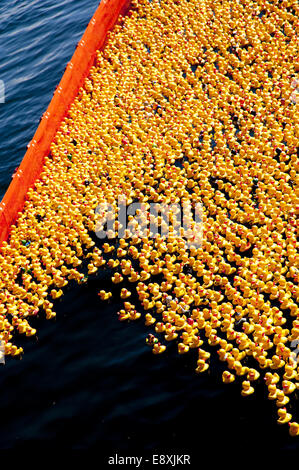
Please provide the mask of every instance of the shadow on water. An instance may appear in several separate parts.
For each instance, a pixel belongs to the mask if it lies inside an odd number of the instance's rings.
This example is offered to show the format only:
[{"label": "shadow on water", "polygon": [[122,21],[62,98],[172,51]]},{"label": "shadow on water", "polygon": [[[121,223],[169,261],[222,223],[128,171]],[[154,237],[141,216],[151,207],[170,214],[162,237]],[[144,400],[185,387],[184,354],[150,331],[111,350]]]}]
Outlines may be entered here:
[{"label": "shadow on water", "polygon": [[183,356],[178,355],[173,343],[162,356],[154,356],[144,342],[149,331],[142,320],[129,324],[119,323],[116,313],[120,306],[114,300],[110,303],[102,302],[97,295],[101,281],[94,279],[86,285],[70,289],[57,305],[57,321],[47,321],[41,318],[33,320],[38,329],[38,340],[25,338],[21,340],[25,353],[21,361],[11,360],[0,370],[0,414],[1,418],[0,449],[13,448],[21,450],[36,449],[72,449],[97,451],[98,457],[104,459],[116,452],[131,455],[146,455],[154,452],[182,453],[191,454],[193,463],[200,459],[202,453],[211,452],[217,448],[219,452],[226,452],[230,449],[247,452],[253,445],[256,451],[264,451],[268,445],[280,452],[295,453],[296,443],[288,435],[288,428],[276,426],[275,409],[265,397],[265,390],[259,386],[254,396],[244,398],[240,397],[240,384],[223,385],[221,381],[221,370],[213,355],[210,371],[199,375],[195,373],[196,351]]}]

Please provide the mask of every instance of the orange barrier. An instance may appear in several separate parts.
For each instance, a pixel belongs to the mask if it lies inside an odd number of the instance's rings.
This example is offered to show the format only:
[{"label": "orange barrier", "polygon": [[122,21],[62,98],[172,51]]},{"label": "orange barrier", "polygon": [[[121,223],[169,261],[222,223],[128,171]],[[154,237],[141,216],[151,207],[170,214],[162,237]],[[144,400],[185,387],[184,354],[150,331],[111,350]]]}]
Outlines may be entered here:
[{"label": "orange barrier", "polygon": [[10,229],[24,205],[28,189],[32,186],[41,173],[45,156],[49,153],[51,143],[61,123],[84,81],[95,59],[96,51],[103,48],[108,31],[115,25],[120,15],[124,15],[129,11],[130,0],[102,0],[90,22],[71,60],[68,64],[60,83],[55,92],[48,108],[44,114],[35,134],[21,163],[0,205],[0,243],[8,238]]}]

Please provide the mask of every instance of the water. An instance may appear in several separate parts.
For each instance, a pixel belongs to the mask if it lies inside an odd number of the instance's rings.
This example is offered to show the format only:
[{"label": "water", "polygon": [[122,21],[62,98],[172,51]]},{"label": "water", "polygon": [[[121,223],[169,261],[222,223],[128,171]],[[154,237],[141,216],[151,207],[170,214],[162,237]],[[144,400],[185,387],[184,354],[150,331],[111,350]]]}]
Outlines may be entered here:
[{"label": "water", "polygon": [[[256,394],[245,399],[240,396],[240,384],[224,386],[221,381],[221,369],[213,354],[212,366],[207,373],[197,376],[195,372],[196,354],[179,357],[173,344],[162,357],[154,357],[145,344],[145,337],[149,331],[141,321],[129,325],[118,322],[116,313],[121,304],[100,302],[97,293],[108,281],[108,275],[104,273],[101,278],[93,277],[86,286],[69,290],[63,300],[57,304],[57,321],[38,319],[32,325],[38,327],[38,339],[18,339],[25,351],[22,361],[8,359],[6,365],[0,367],[0,450],[15,449],[22,453],[41,449],[52,453],[60,448],[97,451],[98,468],[105,468],[108,457],[117,453],[121,455],[147,455],[150,461],[152,453],[191,454],[191,463],[201,468],[203,456],[208,456],[212,468],[217,456],[229,461],[236,459],[241,451],[244,458],[258,452],[267,454],[282,452],[290,459],[296,451],[297,441],[288,436],[287,426],[276,426],[276,406],[265,399],[265,391],[261,383]],[[6,102],[0,106],[0,191],[2,197],[9,183],[12,172],[21,160],[38,124],[40,116],[46,109],[53,92],[73,51],[97,5],[95,0],[66,1],[42,0],[2,0],[0,7],[0,79],[4,81],[6,89]],[[151,462],[144,462],[143,468],[151,468]]]}]

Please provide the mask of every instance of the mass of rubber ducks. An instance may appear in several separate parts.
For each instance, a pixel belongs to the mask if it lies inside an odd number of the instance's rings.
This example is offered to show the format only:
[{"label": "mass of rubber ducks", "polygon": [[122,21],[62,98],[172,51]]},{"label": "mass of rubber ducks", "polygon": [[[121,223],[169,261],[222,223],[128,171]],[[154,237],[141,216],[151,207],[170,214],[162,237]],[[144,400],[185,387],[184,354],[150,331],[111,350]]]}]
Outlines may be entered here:
[{"label": "mass of rubber ducks", "polygon": [[[294,406],[299,388],[299,310],[297,218],[299,208],[298,145],[298,47],[296,32],[298,5],[296,1],[240,0],[133,0],[131,13],[109,35],[105,49],[97,53],[96,61],[56,134],[40,177],[29,191],[25,207],[12,227],[9,240],[2,244],[0,258],[0,339],[6,355],[19,356],[24,350],[12,344],[16,335],[33,336],[37,331],[30,326],[30,317],[45,314],[48,319],[55,318],[55,304],[72,282],[82,284],[101,270],[111,274],[111,287],[98,291],[99,301],[110,302],[117,290],[117,301],[124,305],[118,312],[119,321],[135,321],[141,318],[152,331],[145,341],[158,356],[174,345],[181,356],[197,349],[197,374],[209,370],[211,354],[217,350],[224,384],[239,381],[242,396],[249,398],[262,383],[269,399],[273,401],[278,424],[288,423],[290,436],[299,436],[298,412]],[[106,239],[96,237],[104,215],[96,208],[109,204],[117,214],[119,197],[124,197],[127,205],[136,202],[148,208],[150,203],[202,205],[202,246],[189,244],[170,227],[167,236],[158,235],[153,238],[150,230],[138,232],[135,219],[130,213],[128,223],[108,217]],[[142,225],[150,221],[165,229],[164,218],[137,212]]]}]

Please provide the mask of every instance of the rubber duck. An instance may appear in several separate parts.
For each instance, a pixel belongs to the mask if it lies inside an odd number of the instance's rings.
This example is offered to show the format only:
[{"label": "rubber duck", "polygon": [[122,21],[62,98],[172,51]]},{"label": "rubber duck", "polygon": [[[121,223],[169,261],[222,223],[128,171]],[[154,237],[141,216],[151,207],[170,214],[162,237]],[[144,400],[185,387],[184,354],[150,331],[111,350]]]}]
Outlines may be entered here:
[{"label": "rubber duck", "polygon": [[203,342],[200,337],[201,336],[196,335],[192,335],[191,337],[191,341],[189,343],[189,347],[193,349],[196,348],[200,347],[203,343]]},{"label": "rubber duck", "polygon": [[204,359],[198,359],[197,364],[196,373],[201,373],[205,371],[209,368],[209,363],[208,365]]},{"label": "rubber duck", "polygon": [[108,266],[113,269],[117,267],[120,263],[118,259],[114,260],[115,259],[110,258],[107,263]]},{"label": "rubber duck", "polygon": [[57,290],[56,289],[52,289],[50,293],[52,298],[54,299],[58,299],[59,298],[63,295],[63,291],[61,289]]},{"label": "rubber duck", "polygon": [[118,284],[122,282],[123,281],[123,277],[120,273],[116,272],[114,276],[113,275],[111,279],[114,284]]},{"label": "rubber duck", "polygon": [[156,276],[160,274],[161,274],[162,270],[162,268],[158,265],[153,265],[150,270],[150,272],[151,274]]},{"label": "rubber duck", "polygon": [[137,272],[133,271],[132,271],[131,275],[128,278],[129,282],[137,282],[140,278],[140,277]]},{"label": "rubber duck", "polygon": [[145,281],[149,279],[151,275],[150,273],[144,270],[143,269],[140,273],[140,279],[141,281]]},{"label": "rubber duck", "polygon": [[219,358],[219,360],[223,362],[225,362],[226,361],[228,357],[228,353],[227,350],[221,348],[217,351]]},{"label": "rubber duck", "polygon": [[103,247],[105,253],[109,253],[113,251],[116,248],[112,245],[107,244],[109,243],[105,243],[104,242]]},{"label": "rubber duck", "polygon": [[32,328],[28,325],[26,329],[26,336],[34,336],[36,333],[36,329]]},{"label": "rubber duck", "polygon": [[165,345],[161,345],[161,342],[160,344],[159,342],[154,345],[152,350],[153,354],[159,354],[163,353],[166,349],[166,346]]},{"label": "rubber duck", "polygon": [[158,322],[157,324],[156,322],[155,330],[157,333],[161,333],[165,331],[165,324],[162,322]]},{"label": "rubber duck", "polygon": [[282,383],[283,392],[288,395],[289,394],[293,393],[296,389],[296,385],[292,382],[288,380],[283,380]]},{"label": "rubber duck", "polygon": [[277,407],[283,407],[290,401],[289,397],[285,396],[284,391],[278,389],[276,394],[277,396],[276,403]]},{"label": "rubber duck", "polygon": [[292,415],[289,413],[288,414],[286,408],[279,408],[278,411],[278,417],[279,415],[278,421],[277,419],[278,424],[283,424],[287,423],[292,419]]},{"label": "rubber duck", "polygon": [[155,301],[149,301],[149,299],[145,298],[144,298],[142,302],[143,306],[144,309],[147,310],[153,309],[155,305]]},{"label": "rubber duck", "polygon": [[102,300],[107,300],[111,298],[112,297],[112,293],[110,292],[106,292],[105,290],[101,290],[98,294],[98,295],[101,299]]},{"label": "rubber duck", "polygon": [[210,353],[200,348],[198,348],[198,355],[199,359],[204,359],[206,360],[210,358]]},{"label": "rubber duck", "polygon": [[122,260],[121,264],[122,274],[125,275],[129,276],[131,274],[132,266],[130,261],[128,260]]},{"label": "rubber duck", "polygon": [[280,378],[278,374],[276,372],[273,374],[269,372],[268,371],[265,375],[264,379],[267,386],[271,384],[277,384],[279,382]]},{"label": "rubber duck", "polygon": [[87,267],[88,267],[88,275],[95,274],[93,273],[97,272],[98,268],[91,263],[89,263]]},{"label": "rubber duck", "polygon": [[191,336],[188,332],[184,331],[181,335],[180,337],[182,340],[184,344],[188,344],[188,346],[191,341],[192,343],[192,340]]},{"label": "rubber duck", "polygon": [[231,383],[235,381],[235,377],[233,373],[232,375],[229,371],[224,371],[222,375],[222,379],[223,383]]},{"label": "rubber duck", "polygon": [[145,316],[145,325],[148,326],[149,326],[155,323],[156,321],[156,320],[151,314],[147,313]]},{"label": "rubber duck", "polygon": [[291,422],[287,423],[289,424],[289,434],[293,437],[298,436],[299,434],[299,424],[295,422]]},{"label": "rubber duck", "polygon": [[104,265],[105,263],[106,265],[106,260],[104,260],[103,256],[94,256],[93,259],[93,263],[96,268],[98,268]]},{"label": "rubber duck", "polygon": [[264,369],[269,368],[271,364],[271,360],[266,358],[265,356],[261,355],[257,357],[257,358],[260,368]]},{"label": "rubber duck", "polygon": [[47,320],[52,319],[56,317],[56,313],[51,310],[52,309],[46,308],[45,311],[46,314],[46,318]]},{"label": "rubber duck", "polygon": [[177,330],[183,330],[186,324],[186,317],[184,316],[176,315],[175,318],[175,325]]},{"label": "rubber duck", "polygon": [[270,367],[272,369],[278,369],[284,366],[285,364],[285,363],[279,356],[275,355],[272,358],[271,364]]},{"label": "rubber duck", "polygon": [[296,367],[297,365],[295,360],[293,364],[286,364],[285,367],[285,372],[283,376],[284,379],[287,380],[291,380],[295,378],[297,376]]},{"label": "rubber duck", "polygon": [[119,244],[121,248],[125,248],[128,247],[128,243],[124,240],[126,239],[121,238],[120,240],[119,238]]},{"label": "rubber duck", "polygon": [[123,321],[128,320],[130,316],[130,312],[127,311],[123,309],[121,310],[117,313],[119,321]]},{"label": "rubber duck", "polygon": [[178,353],[180,354],[184,354],[188,352],[189,350],[189,345],[182,343],[178,343]]},{"label": "rubber duck", "polygon": [[126,301],[125,303],[124,301],[124,307],[126,311],[134,310],[135,309],[135,305],[131,304],[131,303]]},{"label": "rubber duck", "polygon": [[240,376],[248,373],[248,367],[242,366],[241,362],[237,361],[235,361],[234,364],[234,368],[236,372],[237,375],[241,375]]},{"label": "rubber duck", "polygon": [[129,314],[129,319],[132,320],[137,320],[141,317],[141,313],[140,313],[135,310],[131,310]]},{"label": "rubber duck", "polygon": [[247,375],[247,379],[250,381],[254,381],[258,379],[260,376],[259,372],[257,370],[250,368],[248,371]]},{"label": "rubber duck", "polygon": [[159,342],[158,338],[157,338],[152,334],[151,333],[147,336],[146,340],[146,344],[149,346],[152,346],[157,343]]},{"label": "rubber duck", "polygon": [[131,296],[131,292],[125,288],[122,288],[120,293],[120,297],[123,299],[126,299],[130,297]]},{"label": "rubber duck", "polygon": [[174,326],[170,324],[166,324],[165,331],[165,340],[170,341],[171,341],[175,340],[178,336],[178,335]]},{"label": "rubber duck", "polygon": [[243,381],[242,384],[242,388],[241,395],[244,396],[248,396],[254,393],[254,389],[251,385],[250,381]]}]

